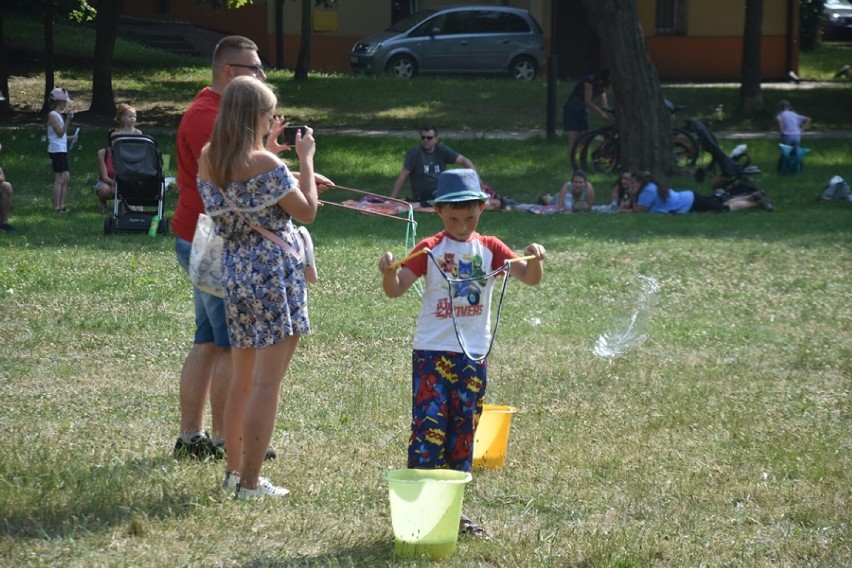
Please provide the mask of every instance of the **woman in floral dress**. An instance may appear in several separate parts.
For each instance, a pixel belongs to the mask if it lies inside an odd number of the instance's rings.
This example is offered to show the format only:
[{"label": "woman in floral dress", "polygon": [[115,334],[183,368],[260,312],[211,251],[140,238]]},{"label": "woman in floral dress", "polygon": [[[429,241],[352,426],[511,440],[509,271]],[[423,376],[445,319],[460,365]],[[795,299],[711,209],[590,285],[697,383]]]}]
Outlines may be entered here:
[{"label": "woman in floral dress", "polygon": [[[313,163],[315,143],[310,127],[297,138],[295,146],[300,166],[298,181],[276,154],[263,148],[266,134],[277,137],[284,125],[274,115],[277,100],[271,89],[261,81],[248,76],[235,78],[222,93],[221,106],[209,144],[203,150],[199,160],[199,191],[207,212],[216,223],[217,232],[225,238],[223,253],[223,281],[234,372],[225,412],[225,436],[227,452],[227,467],[223,489],[234,488],[237,500],[268,496],[279,497],[288,494],[288,489],[274,485],[259,474],[272,434],[278,407],[280,385],[301,336],[310,333],[301,239],[291,220],[308,223],[314,220],[319,203]],[[264,227],[281,237],[289,246],[283,247],[251,227]]]}]

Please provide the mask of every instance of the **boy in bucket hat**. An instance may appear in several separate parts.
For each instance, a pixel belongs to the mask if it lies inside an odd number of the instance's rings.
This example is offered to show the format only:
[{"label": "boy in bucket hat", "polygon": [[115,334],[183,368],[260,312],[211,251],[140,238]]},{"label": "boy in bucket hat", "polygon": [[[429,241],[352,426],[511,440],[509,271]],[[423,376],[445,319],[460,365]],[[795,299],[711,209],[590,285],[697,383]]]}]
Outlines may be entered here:
[{"label": "boy in bucket hat", "polygon": [[[474,430],[481,414],[486,385],[487,363],[485,358],[491,343],[490,305],[495,278],[489,278],[488,273],[506,266],[506,262],[518,256],[496,237],[482,235],[476,232],[479,219],[487,204],[488,195],[482,191],[477,173],[471,169],[452,169],[440,174],[434,199],[430,202],[445,225],[442,231],[419,242],[402,262],[395,262],[392,252],[385,252],[379,261],[384,291],[389,298],[399,297],[421,276],[425,280],[420,313],[416,325],[412,357],[412,418],[408,454],[408,467],[422,469],[448,468],[460,471],[471,471]],[[541,244],[532,243],[526,247],[525,254],[533,258],[509,263],[509,275],[528,285],[536,285],[542,280],[545,251]],[[484,538],[486,530],[463,514],[460,523],[460,533]]]}]

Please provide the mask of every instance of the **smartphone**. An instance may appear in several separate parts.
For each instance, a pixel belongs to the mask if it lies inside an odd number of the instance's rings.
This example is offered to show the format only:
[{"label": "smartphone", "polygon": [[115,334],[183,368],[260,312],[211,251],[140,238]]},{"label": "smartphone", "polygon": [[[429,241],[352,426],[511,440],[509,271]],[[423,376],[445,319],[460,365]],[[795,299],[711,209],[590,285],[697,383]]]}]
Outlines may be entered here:
[{"label": "smartphone", "polygon": [[290,146],[294,146],[296,142],[296,138],[297,132],[300,132],[304,135],[308,127],[305,124],[300,126],[289,126],[285,127],[284,132],[284,140],[286,144]]}]

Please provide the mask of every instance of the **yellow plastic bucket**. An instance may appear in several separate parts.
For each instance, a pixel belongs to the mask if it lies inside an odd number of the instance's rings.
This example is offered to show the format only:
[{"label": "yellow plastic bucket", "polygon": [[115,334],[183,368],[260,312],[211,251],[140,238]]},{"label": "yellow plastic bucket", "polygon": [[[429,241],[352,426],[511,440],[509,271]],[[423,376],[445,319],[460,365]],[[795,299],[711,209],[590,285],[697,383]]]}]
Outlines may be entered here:
[{"label": "yellow plastic bucket", "polygon": [[517,412],[517,408],[510,406],[485,404],[474,436],[473,459],[473,467],[480,469],[493,469],[502,468],[505,464],[506,454],[512,417]]},{"label": "yellow plastic bucket", "polygon": [[385,472],[383,477],[388,482],[391,518],[395,541],[395,554],[407,558],[427,557],[433,561],[450,556],[456,548],[465,486],[472,478],[470,473],[443,469],[426,470],[420,469],[401,469]]}]

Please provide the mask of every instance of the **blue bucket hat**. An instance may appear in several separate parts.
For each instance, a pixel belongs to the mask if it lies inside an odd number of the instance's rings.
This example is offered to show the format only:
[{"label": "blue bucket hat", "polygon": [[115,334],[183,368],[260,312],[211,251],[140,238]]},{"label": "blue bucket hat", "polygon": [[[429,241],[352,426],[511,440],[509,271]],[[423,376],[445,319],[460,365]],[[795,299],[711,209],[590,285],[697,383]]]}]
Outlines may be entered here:
[{"label": "blue bucket hat", "polygon": [[478,200],[485,202],[489,199],[488,194],[482,191],[477,173],[472,169],[459,168],[457,169],[447,170],[441,173],[438,178],[436,194],[434,198],[428,202],[431,204],[459,202]]}]

